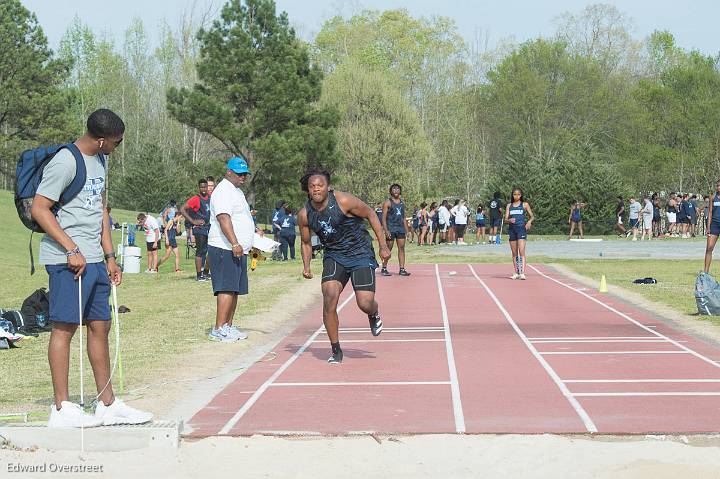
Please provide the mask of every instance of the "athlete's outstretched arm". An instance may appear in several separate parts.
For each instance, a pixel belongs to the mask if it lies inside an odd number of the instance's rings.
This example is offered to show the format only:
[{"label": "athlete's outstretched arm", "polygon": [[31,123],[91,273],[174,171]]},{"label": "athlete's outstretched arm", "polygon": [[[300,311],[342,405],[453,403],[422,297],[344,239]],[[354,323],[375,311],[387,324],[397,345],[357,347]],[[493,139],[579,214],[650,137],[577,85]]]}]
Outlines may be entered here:
[{"label": "athlete's outstretched arm", "polygon": [[528,213],[530,217],[526,224],[526,229],[529,230],[531,229],[533,221],[534,221],[534,214],[528,202],[524,202],[524,208]]},{"label": "athlete's outstretched arm", "polygon": [[336,199],[342,211],[347,214],[368,220],[377,238],[380,250],[380,257],[383,259],[389,259],[391,255],[390,251],[385,241],[382,226],[373,209],[361,200],[349,193],[335,192]]},{"label": "athlete's outstretched arm", "polygon": [[303,262],[303,276],[307,279],[311,279],[313,276],[310,267],[310,263],[312,256],[312,252],[311,233],[308,222],[306,209],[304,207],[297,213],[297,223],[300,231],[301,241],[301,254]]},{"label": "athlete's outstretched arm", "polygon": [[387,223],[387,219],[388,211],[390,207],[390,200],[387,200],[383,203],[382,208],[382,226],[385,233],[385,235],[386,239],[390,239],[389,229],[388,228]]}]

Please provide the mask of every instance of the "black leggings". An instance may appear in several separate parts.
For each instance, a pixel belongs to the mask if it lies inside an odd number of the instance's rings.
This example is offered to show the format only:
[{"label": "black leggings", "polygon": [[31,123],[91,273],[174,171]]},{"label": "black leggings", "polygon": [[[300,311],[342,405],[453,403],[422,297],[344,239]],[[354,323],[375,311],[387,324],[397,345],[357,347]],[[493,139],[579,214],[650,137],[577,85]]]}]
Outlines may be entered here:
[{"label": "black leggings", "polygon": [[295,235],[291,236],[281,235],[279,236],[280,244],[280,249],[284,260],[288,260],[288,247],[290,251],[290,258],[295,260],[295,243],[296,237]]}]

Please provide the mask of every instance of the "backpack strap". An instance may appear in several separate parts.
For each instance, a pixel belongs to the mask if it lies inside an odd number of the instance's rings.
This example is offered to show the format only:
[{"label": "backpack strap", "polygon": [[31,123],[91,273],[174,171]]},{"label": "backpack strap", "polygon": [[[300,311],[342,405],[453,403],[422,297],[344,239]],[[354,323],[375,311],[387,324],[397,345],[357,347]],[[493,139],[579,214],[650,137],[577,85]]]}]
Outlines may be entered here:
[{"label": "backpack strap", "polygon": [[[68,187],[62,192],[57,203],[57,208],[58,210],[77,196],[82,190],[85,184],[87,177],[85,162],[83,155],[74,143],[69,143],[62,146],[62,148],[67,148],[73,155],[76,161],[76,172],[75,177]],[[104,167],[104,157],[102,160],[103,165]]]}]

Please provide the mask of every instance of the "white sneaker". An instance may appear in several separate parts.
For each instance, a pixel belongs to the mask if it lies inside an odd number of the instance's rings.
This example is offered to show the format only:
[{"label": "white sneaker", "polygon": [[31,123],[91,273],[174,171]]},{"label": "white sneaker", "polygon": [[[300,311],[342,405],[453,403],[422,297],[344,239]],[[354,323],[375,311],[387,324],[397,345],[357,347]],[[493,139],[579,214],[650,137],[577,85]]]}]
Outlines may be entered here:
[{"label": "white sneaker", "polygon": [[242,340],[247,339],[248,335],[244,332],[234,326],[230,326],[226,323],[221,328],[225,333],[229,337],[234,338],[238,340]]},{"label": "white sneaker", "polygon": [[211,332],[209,333],[208,338],[213,341],[224,342],[233,342],[238,340],[238,338],[231,336],[227,334],[226,330],[221,327],[220,329],[213,328]]},{"label": "white sneaker", "polygon": [[85,427],[87,428],[101,426],[103,422],[91,414],[86,413],[79,405],[68,401],[63,401],[61,404],[61,409],[57,411],[55,403],[51,407],[51,412],[47,427],[52,428],[78,428]]},{"label": "white sneaker", "polygon": [[526,280],[526,276],[524,274],[520,274],[519,277],[520,280]]},{"label": "white sneaker", "polygon": [[511,277],[510,279],[515,280],[519,279],[520,275],[516,273],[514,273]]},{"label": "white sneaker", "polygon": [[151,421],[153,417],[152,413],[141,411],[127,405],[120,399],[116,397],[111,406],[106,406],[102,401],[98,401],[94,417],[101,421],[104,426],[124,424],[142,424]]}]

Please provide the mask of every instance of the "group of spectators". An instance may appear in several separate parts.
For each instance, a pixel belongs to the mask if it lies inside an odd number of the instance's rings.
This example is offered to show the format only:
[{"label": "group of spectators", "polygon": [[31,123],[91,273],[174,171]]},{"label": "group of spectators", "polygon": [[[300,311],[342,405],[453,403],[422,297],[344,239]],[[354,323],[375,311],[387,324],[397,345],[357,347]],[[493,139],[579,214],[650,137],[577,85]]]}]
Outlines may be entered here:
[{"label": "group of spectators", "polygon": [[[644,195],[640,202],[631,196],[627,209],[623,197],[618,197],[615,210],[616,216],[616,228],[620,236],[632,237],[632,241],[637,241],[639,232],[641,240],[664,237],[672,237],[689,238],[705,234],[710,198],[706,194],[701,201],[697,194],[679,193],[671,193],[664,202],[656,192],[651,195]],[[628,228],[625,227],[624,216],[626,209],[628,214]]]},{"label": "group of spectators", "polygon": [[[425,245],[448,243],[449,244],[466,245],[465,236],[468,231],[468,227],[473,225],[473,214],[474,219],[476,243],[486,244],[488,242],[495,243],[496,235],[501,234],[500,230],[503,216],[503,204],[500,198],[501,194],[496,192],[486,206],[481,202],[472,210],[465,199],[458,198],[451,201],[447,199],[430,203],[424,202],[413,206],[412,216],[406,218],[408,229],[408,241],[415,242],[420,246]],[[380,204],[375,208],[379,218],[382,219],[382,208]]]}]

